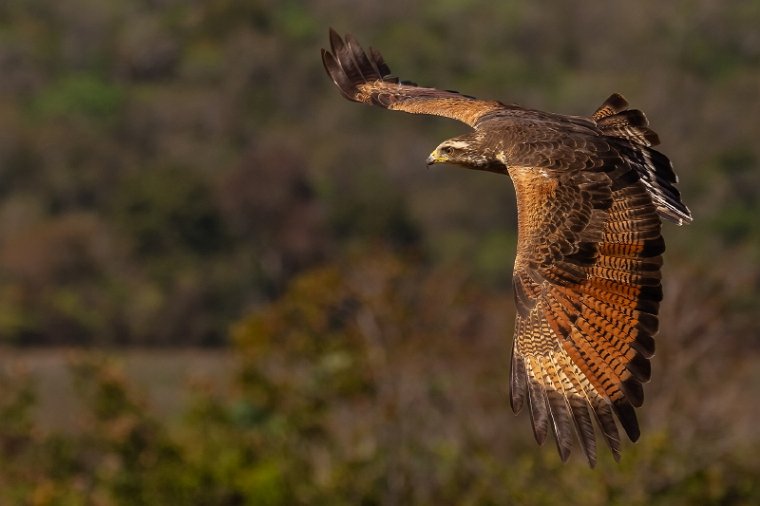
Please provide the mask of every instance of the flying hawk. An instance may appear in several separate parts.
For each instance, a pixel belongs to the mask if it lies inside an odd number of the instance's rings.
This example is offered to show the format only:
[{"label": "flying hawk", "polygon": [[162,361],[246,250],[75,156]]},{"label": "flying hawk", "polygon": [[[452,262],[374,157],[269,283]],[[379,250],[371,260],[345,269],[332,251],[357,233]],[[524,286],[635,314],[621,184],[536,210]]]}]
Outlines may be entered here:
[{"label": "flying hawk", "polygon": [[422,86],[395,78],[377,50],[364,51],[352,35],[343,38],[330,29],[330,51],[322,50],[323,66],[344,97],[353,101],[411,113],[435,115],[458,120],[474,128],[471,132],[442,142],[427,159],[428,164],[446,163],[509,175],[517,192],[518,240],[513,279],[517,311],[511,363],[510,402],[515,414],[527,403],[537,443],[543,443],[551,427],[561,459],[567,460],[576,434],[591,467],[596,463],[596,441],[592,415],[615,460],[619,460],[620,442],[613,412],[631,441],[636,441],[640,433],[634,408],[643,405],[643,383],[650,379],[650,357],[654,354],[659,304],[662,298],[661,267],[665,247],[661,232],[661,217],[681,225],[693,221],[674,184],[678,181],[668,157],[651,148],[660,142],[641,110],[629,109],[624,97],[614,93],[589,118],[554,114]]}]

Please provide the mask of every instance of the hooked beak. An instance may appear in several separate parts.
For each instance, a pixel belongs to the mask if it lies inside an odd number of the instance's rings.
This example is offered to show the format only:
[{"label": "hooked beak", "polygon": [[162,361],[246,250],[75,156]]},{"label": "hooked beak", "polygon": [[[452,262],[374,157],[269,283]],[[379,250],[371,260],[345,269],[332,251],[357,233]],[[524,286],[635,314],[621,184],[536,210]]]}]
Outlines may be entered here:
[{"label": "hooked beak", "polygon": [[439,154],[437,150],[436,150],[429,155],[426,161],[427,166],[431,166],[431,165],[445,161]]}]

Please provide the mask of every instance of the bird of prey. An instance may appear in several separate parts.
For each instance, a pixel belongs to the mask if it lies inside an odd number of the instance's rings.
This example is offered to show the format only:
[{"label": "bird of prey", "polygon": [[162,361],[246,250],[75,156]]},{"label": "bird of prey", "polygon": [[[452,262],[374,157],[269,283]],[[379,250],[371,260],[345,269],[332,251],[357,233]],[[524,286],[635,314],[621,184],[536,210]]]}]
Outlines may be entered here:
[{"label": "bird of prey", "polygon": [[351,34],[343,38],[330,29],[330,51],[322,49],[323,66],[345,99],[408,113],[435,115],[458,120],[473,128],[470,132],[442,142],[428,157],[427,164],[444,163],[509,175],[515,187],[518,217],[518,242],[513,274],[513,284],[517,310],[510,372],[510,402],[515,414],[527,404],[536,441],[541,445],[551,429],[562,461],[568,459],[576,435],[591,467],[596,464],[596,439],[593,418],[616,461],[620,457],[620,439],[613,413],[631,441],[636,441],[640,433],[634,408],[643,405],[643,383],[650,379],[650,360],[655,348],[653,337],[658,329],[658,308],[662,299],[661,270],[664,243],[661,234],[661,217],[680,225],[693,221],[674,184],[678,181],[668,157],[652,148],[660,142],[641,110],[629,109],[624,97],[614,93],[589,117],[559,115],[418,85],[395,78],[379,52],[371,48],[366,53]]}]

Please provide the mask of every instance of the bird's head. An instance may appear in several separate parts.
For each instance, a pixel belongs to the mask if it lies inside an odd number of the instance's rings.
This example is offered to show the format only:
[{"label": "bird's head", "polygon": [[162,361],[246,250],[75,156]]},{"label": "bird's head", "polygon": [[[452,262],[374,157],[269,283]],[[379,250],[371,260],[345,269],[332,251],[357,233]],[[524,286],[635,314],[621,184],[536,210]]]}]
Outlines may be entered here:
[{"label": "bird's head", "polygon": [[491,150],[483,146],[482,138],[470,134],[449,139],[443,142],[429,155],[426,162],[428,166],[435,164],[453,164],[472,169],[500,172],[504,172],[504,167],[495,158],[491,156]]}]

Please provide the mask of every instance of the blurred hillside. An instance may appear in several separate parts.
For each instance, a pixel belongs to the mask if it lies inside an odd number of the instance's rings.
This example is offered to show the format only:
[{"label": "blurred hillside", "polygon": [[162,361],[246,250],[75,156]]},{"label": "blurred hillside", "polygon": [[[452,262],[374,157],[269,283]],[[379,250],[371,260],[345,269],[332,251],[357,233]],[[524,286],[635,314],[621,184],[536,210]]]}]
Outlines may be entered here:
[{"label": "blurred hillside", "polygon": [[[79,357],[72,367],[82,434],[66,435],[35,419],[35,383],[12,367],[0,366],[0,504],[559,504],[570,500],[584,504],[759,504],[758,432],[760,267],[760,1],[586,2],[443,0],[437,2],[316,0],[188,1],[6,0],[0,3],[0,345],[114,347],[230,346],[242,361],[229,371],[230,392],[199,388],[179,423],[169,423],[146,408],[145,395],[111,362]],[[643,441],[626,447],[621,467],[606,459],[594,473],[574,460],[563,468],[550,448],[536,449],[525,414],[515,419],[507,410],[506,383],[513,310],[510,287],[516,228],[513,189],[507,177],[448,168],[425,170],[424,159],[441,140],[465,131],[462,124],[383,111],[345,102],[325,75],[319,57],[329,25],[381,50],[394,72],[405,79],[556,112],[587,115],[615,90],[646,112],[682,180],[680,188],[696,219],[689,227],[666,226],[663,321],[642,416]]]}]

